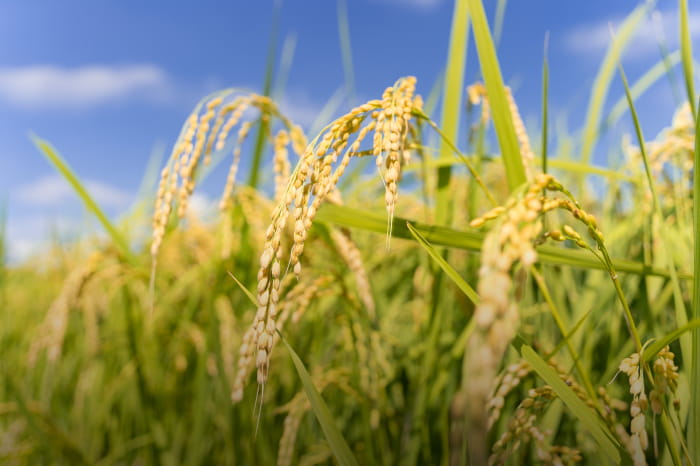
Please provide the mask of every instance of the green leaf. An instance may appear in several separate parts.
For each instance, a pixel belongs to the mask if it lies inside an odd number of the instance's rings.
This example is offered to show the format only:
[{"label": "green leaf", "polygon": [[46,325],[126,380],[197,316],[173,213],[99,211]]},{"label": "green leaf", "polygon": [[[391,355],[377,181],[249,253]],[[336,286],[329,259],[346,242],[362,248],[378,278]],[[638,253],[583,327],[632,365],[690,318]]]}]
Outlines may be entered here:
[{"label": "green leaf", "polygon": [[[651,68],[630,87],[630,93],[635,100],[641,96],[654,84],[663,76],[669,73],[670,68],[680,62],[680,51],[675,51],[664,58],[657,63]],[[616,123],[628,108],[626,96],[622,96],[615,104],[603,124],[601,129],[611,128]]]},{"label": "green leaf", "polygon": [[346,0],[337,0],[338,22],[338,31],[341,50],[341,55],[345,77],[346,93],[351,101],[355,98],[355,88],[354,69],[353,65],[349,23]]},{"label": "green leaf", "polygon": [[522,357],[528,361],[534,370],[554,391],[568,408],[591,434],[605,455],[615,464],[620,464],[621,460],[617,442],[595,412],[582,401],[565,382],[561,380],[557,372],[553,369],[528,345],[521,345],[520,350]]},{"label": "green leaf", "polygon": [[[682,63],[687,95],[693,116],[697,117],[695,101],[693,70],[692,42],[690,33],[688,7],[687,0],[679,0],[680,43],[681,47]],[[700,452],[700,447],[698,447],[698,451]],[[697,459],[700,460],[700,454]]]},{"label": "green leaf", "polygon": [[30,135],[31,139],[35,145],[71,186],[82,201],[88,211],[94,215],[107,232],[124,259],[131,263],[135,263],[135,259],[129,248],[127,240],[121,234],[110,221],[103,211],[96,202],[65,160],[61,156],[50,143],[36,136]]},{"label": "green leaf", "polygon": [[[274,67],[276,52],[276,45],[279,27],[281,12],[281,0],[277,0],[273,2],[272,24],[270,34],[270,41],[268,51],[263,89],[263,96],[270,96],[274,77]],[[248,184],[253,188],[257,187],[259,180],[260,167],[262,163],[262,157],[266,143],[266,139],[272,123],[271,119],[264,118],[262,114],[258,121],[258,127],[253,154],[253,160],[251,164]]]},{"label": "green leaf", "polygon": [[480,300],[478,295],[476,292],[459,274],[435,249],[423,236],[417,229],[407,222],[406,225],[409,231],[419,244],[442,269],[448,276],[469,299],[474,305],[478,305]]},{"label": "green leaf", "polygon": [[542,74],[542,123],[541,146],[542,169],[544,174],[548,173],[548,98],[549,76],[549,68],[547,55],[548,51],[548,44],[549,36],[548,32],[545,39]]},{"label": "green leaf", "polygon": [[[448,56],[445,75],[442,102],[441,129],[448,139],[452,141],[458,141],[459,120],[461,112],[464,72],[466,61],[468,45],[469,18],[466,0],[455,0],[450,37]],[[437,195],[436,200],[436,221],[440,224],[449,224],[450,220],[449,209],[451,194],[449,187],[451,172],[451,167],[438,167]],[[453,151],[443,138],[440,143],[439,157],[447,157]]]},{"label": "green leaf", "polygon": [[469,11],[473,26],[476,45],[482,72],[486,87],[494,125],[505,168],[509,188],[512,191],[526,181],[526,177],[521,154],[505,90],[498,60],[486,17],[481,0],[468,0],[469,6]]},{"label": "green leaf", "polygon": [[593,87],[586,116],[582,142],[581,161],[587,165],[590,161],[594,145],[598,137],[598,131],[601,114],[614,73],[616,65],[619,61],[622,53],[631,40],[635,31],[654,2],[647,3],[636,8],[627,18],[616,32],[615,36],[610,45],[596,77]]},{"label": "green leaf", "polygon": [[678,328],[672,332],[656,340],[647,347],[643,354],[643,361],[648,362],[652,360],[661,349],[678,339],[680,336],[689,331],[700,328],[700,319],[694,319],[683,326]]},{"label": "green leaf", "polygon": [[498,0],[496,9],[494,29],[494,43],[497,48],[501,39],[504,21],[506,7],[507,5],[507,0]]},{"label": "green leaf", "polygon": [[[700,444],[697,440],[700,436],[700,330],[695,329],[692,334],[692,365],[690,373],[691,400],[690,405],[690,413],[687,439],[691,450],[691,457],[694,464],[700,464]],[[693,231],[695,240],[694,249],[694,273],[692,303],[692,319],[700,319],[700,243],[698,239],[700,232],[700,171],[697,167],[700,167],[700,118],[696,117],[694,163],[694,178],[693,197],[695,201],[693,207],[694,227]]]},{"label": "green leaf", "polygon": [[234,274],[230,271],[228,271],[228,273],[231,277],[241,289],[253,305],[257,307],[258,303],[256,296],[243,285]]},{"label": "green leaf", "polygon": [[356,466],[358,464],[347,443],[339,431],[329,410],[324,400],[314,386],[309,374],[301,360],[281,334],[278,332],[281,340],[289,351],[291,357],[313,411],[324,433],[326,439],[336,459],[341,466]]},{"label": "green leaf", "polygon": [[591,308],[584,314],[581,317],[576,323],[573,328],[569,330],[567,334],[563,335],[563,338],[557,344],[554,349],[549,352],[546,358],[548,360],[555,355],[562,349],[564,345],[568,343],[575,333],[580,329],[582,325],[592,312],[594,310]]}]

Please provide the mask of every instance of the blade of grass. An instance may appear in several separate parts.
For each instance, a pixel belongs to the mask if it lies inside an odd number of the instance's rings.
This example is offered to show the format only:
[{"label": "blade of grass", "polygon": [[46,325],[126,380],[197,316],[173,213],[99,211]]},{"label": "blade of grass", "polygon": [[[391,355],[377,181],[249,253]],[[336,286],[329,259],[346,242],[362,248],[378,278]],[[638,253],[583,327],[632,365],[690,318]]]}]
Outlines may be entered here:
[{"label": "blade of grass", "polygon": [[88,211],[94,215],[107,232],[124,259],[131,263],[135,263],[135,258],[129,248],[127,241],[110,221],[106,215],[93,198],[78,177],[63,158],[50,143],[32,134],[30,138],[35,145],[71,186],[82,201]]},{"label": "blade of grass", "polygon": [[345,91],[340,86],[326,102],[316,118],[310,126],[308,134],[318,134],[321,130],[332,118],[332,117],[338,110],[342,104],[345,97]]},{"label": "blade of grass", "polygon": [[512,191],[525,182],[526,178],[520,150],[502,78],[499,64],[483,6],[481,0],[468,0],[470,17],[473,25],[475,41],[486,88],[493,121],[505,168],[509,188]]},{"label": "blade of grass", "polygon": [[[692,334],[692,345],[693,365],[690,372],[691,402],[687,441],[691,450],[691,457],[694,464],[700,464],[700,442],[697,441],[700,436],[700,330],[695,329]],[[700,171],[697,167],[700,167],[700,118],[696,118],[694,161],[693,198],[694,236],[695,240],[694,249],[694,273],[692,303],[692,319],[700,319],[700,243],[698,239],[700,232]]]},{"label": "blade of grass", "polygon": [[478,295],[476,292],[459,274],[435,249],[416,228],[407,222],[406,225],[409,231],[419,244],[442,269],[457,286],[469,299],[474,305],[478,305],[480,300]]},{"label": "blade of grass", "polygon": [[[469,30],[469,20],[467,0],[455,0],[449,43],[448,56],[445,74],[442,101],[441,128],[446,137],[457,143],[463,90],[464,86],[464,73],[467,57]],[[449,205],[452,195],[449,188],[451,173],[451,167],[439,167],[437,173],[436,214],[436,223],[448,225],[450,221],[450,214]],[[449,156],[452,150],[443,138],[440,143],[439,156],[444,157]]]},{"label": "blade of grass", "polygon": [[594,309],[590,309],[585,313],[584,313],[571,330],[563,336],[561,340],[557,344],[548,354],[545,359],[549,360],[561,350],[566,343],[567,345],[569,341],[591,314]]},{"label": "blade of grass", "polygon": [[[675,51],[657,63],[651,68],[631,86],[630,92],[634,99],[638,99],[642,95],[655,83],[662,77],[669,73],[669,68],[674,66],[680,62],[680,51]],[[612,127],[620,118],[628,108],[626,96],[622,96],[615,104],[609,114],[605,121],[601,126],[601,131]]]},{"label": "blade of grass", "polygon": [[272,94],[275,100],[280,101],[285,91],[292,64],[293,63],[296,49],[297,39],[296,33],[291,33],[286,36],[282,45],[279,68],[278,72],[275,78]]},{"label": "blade of grass", "polygon": [[614,40],[610,43],[605,57],[596,76],[589,101],[582,138],[581,161],[585,164],[589,164],[595,143],[598,137],[598,131],[601,113],[614,75],[616,65],[626,47],[630,42],[635,31],[654,2],[649,2],[636,8],[625,20],[617,31]]},{"label": "blade of grass", "polygon": [[519,349],[521,356],[528,361],[534,370],[554,391],[573,414],[591,434],[605,455],[615,464],[620,464],[621,458],[618,450],[619,448],[614,438],[594,411],[585,404],[559,376],[531,347],[524,345]]},{"label": "blade of grass", "polygon": [[442,70],[431,87],[424,104],[424,111],[431,119],[437,106],[440,96],[443,92],[444,83],[445,77],[445,72],[446,71]]},{"label": "blade of grass", "polygon": [[674,341],[687,332],[700,328],[700,319],[695,319],[688,322],[684,325],[656,340],[647,347],[643,354],[643,360],[646,362],[650,362],[660,350]]},{"label": "blade of grass", "polygon": [[228,271],[228,273],[231,277],[241,289],[252,304],[257,307],[258,303],[258,301],[255,295],[244,286],[235,276],[231,271]]},{"label": "blade of grass", "polygon": [[[679,0],[679,22],[680,40],[683,70],[686,88],[687,97],[693,116],[697,117],[695,102],[695,97],[693,71],[693,66],[692,43],[690,32],[688,6],[687,0]],[[700,447],[698,447],[698,455],[695,459],[700,461]]]},{"label": "blade of grass", "polygon": [[310,376],[303,363],[280,332],[278,331],[281,340],[289,352],[296,370],[302,382],[303,387],[315,416],[321,426],[322,430],[329,445],[336,459],[341,466],[357,466],[358,464],[347,443],[339,431],[329,410],[325,402],[314,386]]},{"label": "blade of grass", "polygon": [[355,82],[350,33],[347,5],[345,0],[337,0],[338,24],[338,30],[343,68],[345,79],[346,93],[352,105],[355,98]]},{"label": "blade of grass", "polygon": [[[273,5],[272,22],[264,82],[262,93],[265,97],[271,95],[274,74],[274,67],[276,51],[276,45],[279,28],[279,21],[281,13],[281,8],[282,0],[276,0]],[[258,123],[258,129],[256,137],[253,155],[253,160],[250,169],[248,184],[253,188],[257,187],[259,180],[259,173],[262,160],[262,155],[265,149],[266,139],[272,122],[267,118],[260,116]]]},{"label": "blade of grass", "polygon": [[496,8],[494,28],[494,38],[495,46],[497,47],[501,40],[503,28],[505,13],[507,4],[507,0],[498,0]]},{"label": "blade of grass", "polygon": [[151,202],[151,196],[155,191],[157,185],[161,167],[165,155],[166,149],[162,143],[158,143],[153,146],[143,175],[137,191],[137,195],[134,203],[134,207],[140,204]]},{"label": "blade of grass", "polygon": [[549,76],[548,51],[549,33],[547,32],[545,37],[543,58],[542,79],[542,130],[541,141],[542,163],[542,170],[544,174],[548,173],[548,94]]}]

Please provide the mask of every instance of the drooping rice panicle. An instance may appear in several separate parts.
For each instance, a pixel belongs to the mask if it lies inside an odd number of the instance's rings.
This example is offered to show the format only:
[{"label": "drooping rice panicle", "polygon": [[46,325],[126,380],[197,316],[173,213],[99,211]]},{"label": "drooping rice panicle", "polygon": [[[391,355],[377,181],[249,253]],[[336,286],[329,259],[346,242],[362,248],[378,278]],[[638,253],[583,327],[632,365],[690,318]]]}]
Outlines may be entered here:
[{"label": "drooping rice panicle", "polygon": [[415,78],[403,78],[385,91],[381,100],[373,100],[355,108],[326,127],[322,132],[306,149],[292,175],[285,194],[273,212],[272,221],[267,229],[258,275],[258,307],[251,329],[244,340],[244,367],[249,366],[251,359],[250,352],[255,351],[258,384],[264,386],[267,378],[278,313],[279,291],[282,258],[281,235],[291,211],[291,220],[294,226],[293,241],[288,267],[298,277],[301,272],[300,259],[308,233],[320,205],[333,191],[352,158],[360,155],[360,145],[372,129],[374,133],[372,154],[380,161],[386,160],[386,170],[383,176],[386,187],[386,201],[388,216],[392,219],[396,197],[396,185],[400,169],[400,154],[404,150],[407,131],[415,107],[419,109],[423,101],[414,96]]}]

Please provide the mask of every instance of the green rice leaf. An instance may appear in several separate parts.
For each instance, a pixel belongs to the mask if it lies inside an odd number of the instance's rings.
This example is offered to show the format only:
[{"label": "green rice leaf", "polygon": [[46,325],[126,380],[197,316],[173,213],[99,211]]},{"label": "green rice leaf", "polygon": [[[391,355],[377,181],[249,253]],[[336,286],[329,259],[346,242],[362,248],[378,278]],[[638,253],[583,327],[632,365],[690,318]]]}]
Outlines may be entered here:
[{"label": "green rice leaf", "polygon": [[502,34],[505,15],[506,8],[507,4],[507,0],[498,0],[496,8],[495,20],[494,27],[494,42],[497,48],[500,42]]},{"label": "green rice leaf", "polygon": [[683,326],[664,336],[656,340],[647,347],[643,354],[643,360],[646,362],[650,362],[660,350],[674,341],[687,332],[700,328],[700,319],[694,319]]},{"label": "green rice leaf", "polygon": [[478,305],[480,298],[476,292],[459,274],[435,249],[416,228],[407,222],[406,225],[409,231],[419,244],[442,269],[448,276],[469,299],[474,305]]},{"label": "green rice leaf", "polygon": [[68,164],[49,142],[31,134],[31,139],[35,145],[71,186],[82,201],[88,211],[94,215],[107,232],[124,259],[135,264],[135,259],[129,248],[127,241],[111,222],[106,215]]},{"label": "green rice leaf", "polygon": [[547,55],[548,51],[548,46],[549,34],[547,34],[545,40],[543,60],[542,79],[542,124],[541,145],[542,169],[544,174],[548,173],[548,97],[549,75],[549,68]]},{"label": "green rice leaf", "polygon": [[272,91],[273,99],[279,101],[284,94],[290,72],[294,59],[297,42],[297,37],[296,33],[291,33],[286,35],[282,45],[279,63],[279,70],[275,78],[275,82]]},{"label": "green rice leaf", "polygon": [[473,26],[476,45],[482,72],[486,87],[494,125],[505,168],[509,188],[512,192],[526,180],[522,158],[501,74],[500,67],[484,10],[481,0],[468,0],[469,6],[469,12]]},{"label": "green rice leaf", "polygon": [[618,450],[619,446],[616,441],[597,414],[582,401],[565,382],[561,380],[558,374],[528,345],[521,345],[520,352],[522,357],[528,361],[534,370],[554,391],[568,408],[591,434],[603,453],[615,464],[620,464],[621,458]]},{"label": "green rice leaf", "polygon": [[255,295],[245,287],[231,271],[228,271],[228,273],[231,277],[241,289],[252,304],[257,307],[258,303],[258,301]]},{"label": "green rice leaf", "polygon": [[635,31],[639,27],[647,12],[654,2],[648,2],[639,6],[629,15],[616,32],[615,36],[609,46],[608,50],[595,79],[586,115],[582,141],[581,160],[584,164],[590,163],[593,149],[598,137],[599,124],[602,111],[616,67],[624,50],[631,40]]},{"label": "green rice leaf", "polygon": [[338,18],[338,30],[341,50],[341,54],[343,65],[343,69],[345,76],[346,93],[351,101],[355,98],[355,84],[350,32],[346,0],[338,0],[337,4]]},{"label": "green rice leaf", "polygon": [[687,0],[679,0],[679,20],[680,40],[683,70],[688,101],[690,105],[693,116],[697,116],[695,104],[695,97],[693,71],[693,65],[692,42],[690,32],[688,6]]},{"label": "green rice leaf", "polygon": [[589,309],[586,313],[584,313],[581,317],[576,323],[573,328],[569,330],[567,334],[558,342],[554,349],[551,350],[546,358],[548,360],[555,355],[562,349],[564,345],[568,343],[575,333],[580,329],[582,325],[592,313],[593,309]]},{"label": "green rice leaf", "polygon": [[[262,93],[265,97],[271,95],[274,76],[274,67],[276,52],[276,45],[279,27],[281,12],[281,0],[276,0],[273,4],[272,22],[264,82]],[[253,154],[253,160],[251,164],[248,183],[252,188],[256,188],[259,181],[259,174],[262,161],[262,155],[265,149],[267,135],[273,122],[268,119],[261,116],[258,121],[258,127]]]},{"label": "green rice leaf", "polygon": [[[467,59],[469,20],[467,0],[455,0],[450,37],[448,56],[445,75],[442,102],[441,129],[448,139],[457,142],[464,84],[464,71]],[[450,220],[449,207],[451,196],[449,187],[451,175],[451,167],[439,167],[438,172],[436,203],[436,223],[441,224],[449,224]],[[439,157],[448,157],[453,150],[443,138],[440,143]]]},{"label": "green rice leaf", "polygon": [[[690,414],[687,439],[691,449],[691,458],[695,464],[700,464],[700,444],[697,440],[700,436],[700,330],[695,329],[692,334],[692,349],[693,363],[690,373],[691,400],[690,405]],[[695,240],[694,249],[694,273],[692,303],[692,319],[700,319],[700,242],[698,238],[700,234],[700,189],[700,170],[696,169],[700,166],[700,118],[696,117],[694,163],[693,197],[694,201],[693,208],[694,226],[693,231]]]},{"label": "green rice leaf", "polygon": [[309,374],[301,360],[281,334],[278,332],[281,340],[289,351],[291,357],[296,370],[302,382],[303,387],[311,406],[313,412],[322,428],[326,439],[336,459],[341,466],[356,466],[358,464],[343,436],[338,429],[332,416],[324,400],[314,386]]},{"label": "green rice leaf", "polygon": [[[669,72],[669,68],[677,65],[680,61],[680,51],[675,51],[664,58],[657,63],[651,68],[630,87],[630,92],[634,101],[641,96],[655,83]],[[601,130],[612,127],[629,108],[626,96],[622,96],[615,104],[609,114],[602,126]]]}]

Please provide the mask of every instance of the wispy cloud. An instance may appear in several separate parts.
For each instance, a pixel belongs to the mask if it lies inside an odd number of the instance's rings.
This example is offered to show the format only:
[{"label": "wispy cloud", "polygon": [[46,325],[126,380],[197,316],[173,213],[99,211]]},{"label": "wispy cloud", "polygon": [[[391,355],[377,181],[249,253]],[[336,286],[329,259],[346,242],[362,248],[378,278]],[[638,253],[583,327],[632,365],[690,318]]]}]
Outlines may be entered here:
[{"label": "wispy cloud", "polygon": [[154,65],[108,66],[97,65],[68,68],[49,65],[36,65],[32,66],[0,68],[0,99],[18,107],[33,108],[57,107],[84,108],[142,93],[156,92],[161,95],[168,86],[168,77],[164,70]]},{"label": "wispy cloud", "polygon": [[[656,10],[651,16],[644,19],[637,29],[625,54],[629,58],[640,58],[658,53],[658,44],[661,37],[671,49],[678,47],[678,11],[671,10],[663,11]],[[607,48],[611,40],[611,29],[617,31],[625,18],[615,18],[615,19],[586,24],[570,29],[564,41],[570,50],[577,53],[594,54],[600,53]],[[696,41],[700,36],[700,12],[690,12],[689,21],[691,36]]]},{"label": "wispy cloud", "polygon": [[[39,178],[32,182],[19,187],[14,193],[14,198],[19,202],[36,206],[50,207],[59,205],[68,201],[78,199],[72,187],[61,177],[57,175],[50,175]],[[105,207],[125,207],[131,199],[130,195],[124,191],[108,184],[95,180],[88,179],[84,181],[86,188],[98,204]]]}]

